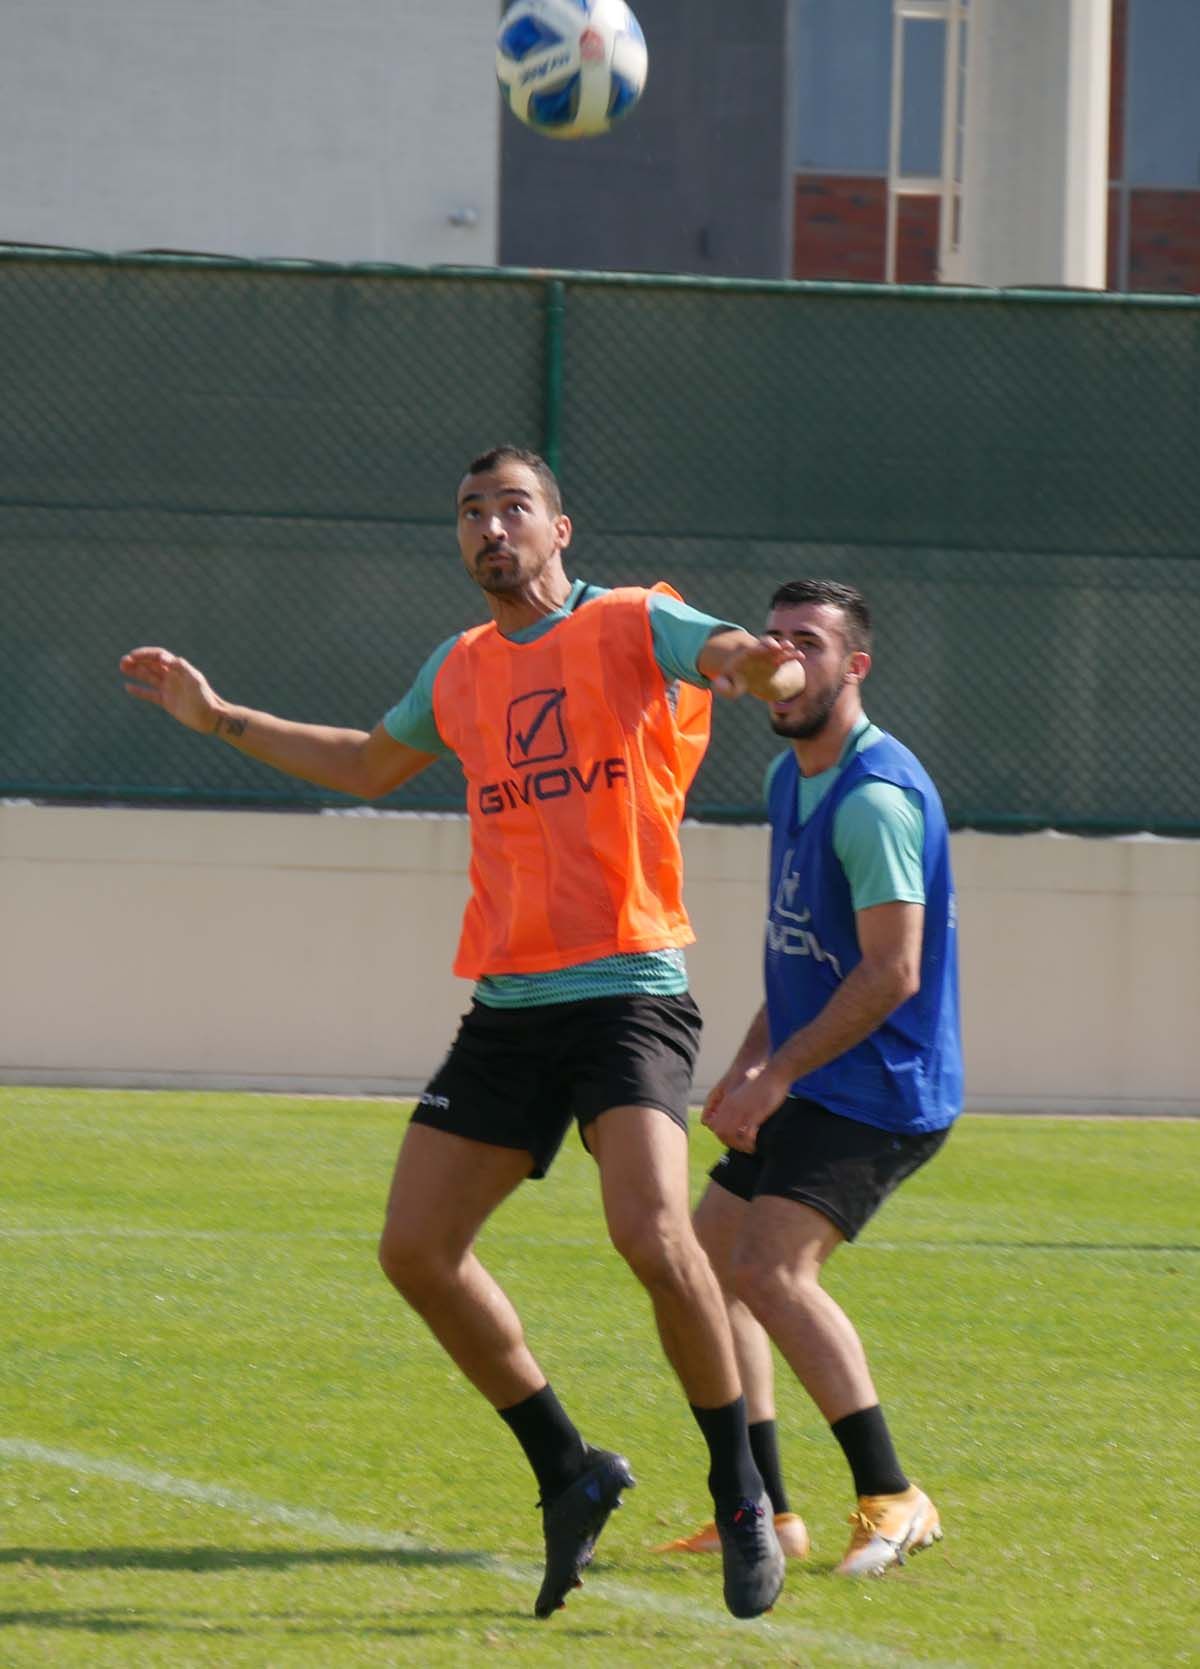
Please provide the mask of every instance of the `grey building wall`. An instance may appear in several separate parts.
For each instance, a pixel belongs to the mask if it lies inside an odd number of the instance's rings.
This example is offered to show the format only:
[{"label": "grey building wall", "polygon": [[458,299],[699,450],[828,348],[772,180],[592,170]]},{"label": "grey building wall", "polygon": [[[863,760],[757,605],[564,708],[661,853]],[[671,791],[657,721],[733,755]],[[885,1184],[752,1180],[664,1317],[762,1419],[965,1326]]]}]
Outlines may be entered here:
[{"label": "grey building wall", "polygon": [[102,251],[161,248],[242,256],[434,264],[490,264],[496,259],[498,182],[493,27],[474,0],[251,0],[0,0],[0,242],[81,246]]},{"label": "grey building wall", "polygon": [[633,0],[651,54],[647,87],[638,108],[611,133],[597,139],[569,142],[548,140],[527,131],[507,112],[501,112],[500,259],[503,265],[706,274],[776,278],[790,274],[789,136],[787,132],[790,0]]}]

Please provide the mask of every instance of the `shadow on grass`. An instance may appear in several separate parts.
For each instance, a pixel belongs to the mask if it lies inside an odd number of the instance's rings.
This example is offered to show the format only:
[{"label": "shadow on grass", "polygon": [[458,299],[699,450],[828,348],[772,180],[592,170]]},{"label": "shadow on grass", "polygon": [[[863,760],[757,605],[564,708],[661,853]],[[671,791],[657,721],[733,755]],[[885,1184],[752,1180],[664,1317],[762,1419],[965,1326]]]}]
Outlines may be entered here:
[{"label": "shadow on grass", "polygon": [[[406,1612],[402,1621],[389,1616],[347,1618],[341,1614],[326,1620],[283,1612],[270,1616],[258,1614],[244,1622],[218,1620],[202,1613],[134,1614],[127,1608],[80,1608],[57,1610],[0,1610],[0,1627],[70,1631],[107,1636],[173,1634],[212,1637],[250,1637],[279,1632],[287,1638],[359,1637],[431,1639],[440,1635],[462,1636],[464,1629],[504,1630],[504,1643],[515,1645],[526,1630],[540,1634],[544,1626],[527,1613],[513,1608],[455,1606],[448,1611]],[[612,1622],[604,1625],[571,1628],[571,1644],[591,1638],[612,1640]]]},{"label": "shadow on grass", "polygon": [[487,1570],[495,1567],[495,1555],[481,1552],[426,1549],[407,1550],[344,1548],[307,1550],[199,1547],[155,1548],[121,1547],[63,1549],[14,1547],[0,1549],[0,1566],[25,1564],[64,1571],[113,1570],[143,1570],[215,1572],[237,1569],[279,1570],[306,1565],[341,1565],[391,1567],[463,1566]]},{"label": "shadow on grass", "polygon": [[247,1631],[234,1625],[198,1619],[189,1621],[176,1618],[169,1623],[145,1617],[132,1617],[126,1612],[91,1609],[85,1610],[43,1611],[27,1610],[0,1611],[0,1628],[17,1627],[63,1631],[75,1630],[102,1635],[126,1635],[163,1632],[200,1632],[207,1636],[240,1635]]},{"label": "shadow on grass", "polygon": [[1119,1253],[1192,1254],[1200,1251],[1200,1243],[1129,1243],[1116,1241],[1094,1242],[1072,1241],[1045,1241],[998,1239],[947,1240],[940,1242],[924,1241],[907,1243],[893,1242],[873,1243],[863,1240],[863,1248],[892,1251],[913,1250],[935,1250],[945,1252],[959,1250],[1048,1251]]}]

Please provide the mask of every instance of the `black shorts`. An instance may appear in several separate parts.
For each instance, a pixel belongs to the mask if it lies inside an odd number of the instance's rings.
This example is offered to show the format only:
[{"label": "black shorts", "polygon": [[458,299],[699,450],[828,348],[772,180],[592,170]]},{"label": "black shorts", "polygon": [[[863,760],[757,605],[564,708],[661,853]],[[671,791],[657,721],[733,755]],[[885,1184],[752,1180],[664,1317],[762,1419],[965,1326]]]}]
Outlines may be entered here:
[{"label": "black shorts", "polygon": [[710,1170],[711,1178],[734,1195],[748,1201],[761,1195],[781,1196],[809,1206],[824,1215],[850,1240],[854,1240],[890,1193],[938,1151],[947,1139],[948,1129],[910,1134],[886,1130],[834,1113],[810,1100],[790,1096],[759,1130],[755,1154],[728,1151]]},{"label": "black shorts", "polygon": [[421,1096],[412,1121],[484,1143],[529,1151],[534,1161],[533,1177],[544,1177],[573,1118],[581,1130],[608,1108],[629,1105],[661,1109],[686,1131],[692,1076],[701,1033],[701,1018],[691,995],[665,996],[635,994],[591,999],[519,1009],[498,1009],[476,1002],[463,1018],[451,1050]]}]

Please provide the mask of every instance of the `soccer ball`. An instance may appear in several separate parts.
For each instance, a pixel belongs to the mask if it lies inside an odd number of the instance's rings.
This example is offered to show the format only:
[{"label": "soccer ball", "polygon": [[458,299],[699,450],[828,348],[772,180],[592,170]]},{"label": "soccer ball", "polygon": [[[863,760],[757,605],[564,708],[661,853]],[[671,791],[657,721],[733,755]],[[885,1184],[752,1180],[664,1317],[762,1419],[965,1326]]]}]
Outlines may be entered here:
[{"label": "soccer ball", "polygon": [[547,137],[568,139],[601,135],[634,107],[644,87],[647,70],[647,50],[641,28],[625,0],[518,0],[504,13],[497,41],[496,74],[510,109],[525,124]]}]

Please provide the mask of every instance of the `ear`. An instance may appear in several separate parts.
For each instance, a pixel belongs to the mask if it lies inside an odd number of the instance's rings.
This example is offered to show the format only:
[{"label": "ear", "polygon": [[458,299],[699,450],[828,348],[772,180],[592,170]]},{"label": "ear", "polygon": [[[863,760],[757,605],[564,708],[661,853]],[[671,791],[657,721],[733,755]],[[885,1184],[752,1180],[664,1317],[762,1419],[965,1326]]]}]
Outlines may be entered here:
[{"label": "ear", "polygon": [[569,547],[573,530],[572,522],[565,513],[556,517],[554,523],[559,551],[564,551]]},{"label": "ear", "polygon": [[848,660],[846,672],[847,679],[856,683],[863,683],[871,668],[872,659],[868,651],[853,651]]}]

